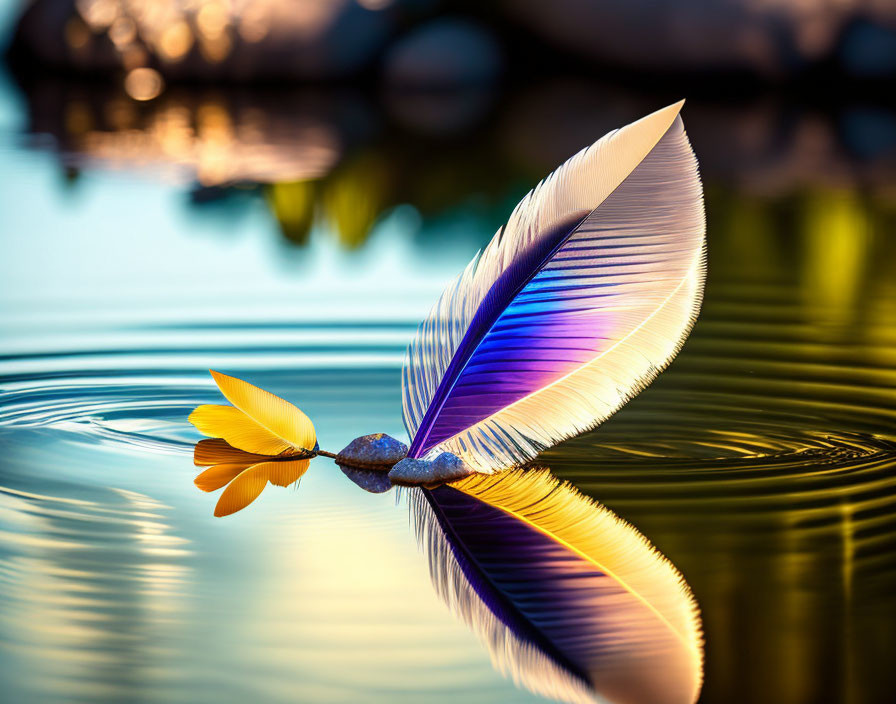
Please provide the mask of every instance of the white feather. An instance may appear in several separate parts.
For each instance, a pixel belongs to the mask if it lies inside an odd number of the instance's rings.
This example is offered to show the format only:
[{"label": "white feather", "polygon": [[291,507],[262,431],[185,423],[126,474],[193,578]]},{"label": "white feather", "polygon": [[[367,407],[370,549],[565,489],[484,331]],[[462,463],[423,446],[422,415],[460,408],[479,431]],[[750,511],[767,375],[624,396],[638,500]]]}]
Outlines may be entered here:
[{"label": "white feather", "polygon": [[[652,237],[651,261],[629,274],[631,262],[594,259],[593,270],[576,277],[618,284],[617,294],[594,301],[591,310],[581,312],[598,320],[610,314],[615,324],[614,337],[596,357],[544,388],[511,404],[440,444],[430,454],[451,450],[485,473],[528,461],[542,449],[597,425],[650,382],[668,364],[680,348],[699,311],[705,268],[704,244],[705,224],[697,165],[679,118],[680,102],[607,135],[563,164],[522,200],[482,254],[475,257],[460,276],[446,288],[409,347],[403,371],[403,413],[409,436],[414,436],[465,333],[489,289],[514,260],[532,241],[571,219],[589,216],[573,237],[585,237],[594,251],[625,236]],[[663,139],[663,157],[641,166]],[[599,208],[613,195],[606,209]]]}]

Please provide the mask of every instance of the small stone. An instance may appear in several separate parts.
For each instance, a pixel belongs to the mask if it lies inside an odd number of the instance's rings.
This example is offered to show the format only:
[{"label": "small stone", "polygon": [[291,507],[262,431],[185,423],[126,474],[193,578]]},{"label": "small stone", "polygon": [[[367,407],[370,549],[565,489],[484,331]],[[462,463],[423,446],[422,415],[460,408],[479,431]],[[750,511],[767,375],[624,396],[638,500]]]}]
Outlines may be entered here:
[{"label": "small stone", "polygon": [[345,476],[358,486],[368,492],[377,494],[389,491],[393,486],[387,474],[382,471],[359,469],[346,466],[340,466],[341,469]]},{"label": "small stone", "polygon": [[356,465],[380,465],[383,472],[407,456],[408,446],[392,437],[382,433],[378,433],[359,437],[350,442],[338,455],[337,464]]},{"label": "small stone", "polygon": [[405,486],[417,486],[432,481],[432,462],[423,459],[405,458],[396,464],[389,472],[388,477],[393,484]]},{"label": "small stone", "polygon": [[459,457],[451,453],[446,452],[439,455],[432,461],[421,459],[405,458],[393,467],[388,476],[392,483],[407,486],[416,486],[421,485],[430,488],[465,477],[474,473],[474,470]]},{"label": "small stone", "polygon": [[474,470],[459,457],[451,453],[445,452],[437,456],[432,462],[432,481],[445,482],[450,482],[473,474]]}]

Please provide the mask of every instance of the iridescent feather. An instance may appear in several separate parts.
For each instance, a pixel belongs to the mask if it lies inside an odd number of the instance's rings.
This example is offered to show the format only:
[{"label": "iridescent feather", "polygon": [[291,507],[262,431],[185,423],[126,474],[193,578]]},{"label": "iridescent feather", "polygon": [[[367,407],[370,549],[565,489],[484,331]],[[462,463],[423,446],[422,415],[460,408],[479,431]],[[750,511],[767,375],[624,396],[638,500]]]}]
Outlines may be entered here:
[{"label": "iridescent feather", "polygon": [[697,699],[702,681],[702,634],[698,608],[688,586],[675,568],[634,528],[568,484],[557,481],[548,470],[513,470],[495,475],[479,475],[433,490],[413,489],[411,504],[418,535],[429,557],[431,577],[440,596],[477,632],[489,648],[495,667],[536,693],[568,702],[616,702],[660,704],[689,704]]},{"label": "iridescent feather", "polygon": [[703,200],[697,165],[679,116],[680,102],[611,133],[567,161],[522,200],[488,246],[443,293],[409,347],[403,371],[403,408],[406,427],[412,439],[410,457],[430,457],[447,450],[460,456],[482,473],[526,463],[547,447],[599,424],[651,381],[677,354],[699,311],[705,270]]}]

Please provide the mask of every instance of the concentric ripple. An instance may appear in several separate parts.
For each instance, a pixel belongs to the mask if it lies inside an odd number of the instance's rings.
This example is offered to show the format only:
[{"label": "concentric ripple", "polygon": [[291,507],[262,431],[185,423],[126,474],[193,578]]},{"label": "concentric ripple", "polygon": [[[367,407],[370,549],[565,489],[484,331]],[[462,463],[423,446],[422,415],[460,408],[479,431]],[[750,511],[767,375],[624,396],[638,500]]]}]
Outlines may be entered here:
[{"label": "concentric ripple", "polygon": [[[381,431],[401,438],[399,366],[417,319],[316,321],[241,317],[219,323],[177,315],[148,323],[85,322],[8,327],[0,351],[0,575],[9,607],[0,616],[5,654],[0,673],[15,700],[35,692],[76,701],[134,701],[151,687],[151,701],[294,700],[300,691],[304,701],[526,701],[489,668],[487,656],[437,602],[402,513],[390,497],[363,492],[321,459],[296,491],[268,492],[236,521],[213,521],[210,498],[194,488],[189,450],[196,436],[185,420],[193,406],[220,398],[206,370],[219,367],[296,402],[315,420],[322,446],[336,451],[357,435]],[[856,198],[835,193],[822,203],[719,204],[709,189],[709,275],[703,313],[681,354],[658,380],[601,427],[544,453],[539,461],[631,522],[682,571],[702,608],[706,642],[704,702],[877,703],[896,690],[892,653],[896,651],[896,270],[896,239],[864,215]],[[817,214],[803,231],[794,225],[802,208]],[[839,230],[846,212],[856,222]],[[838,211],[826,218],[828,199]]]},{"label": "concentric ripple", "polygon": [[717,277],[707,293],[704,312],[678,360],[653,385],[603,426],[544,454],[542,462],[637,525],[684,573],[704,612],[707,675],[702,701],[715,702],[783,701],[788,702],[876,702],[896,685],[884,655],[896,646],[896,608],[892,595],[896,590],[896,319],[890,315],[896,301],[893,279],[881,276],[860,282],[867,298],[850,297],[838,306],[808,296],[804,284],[775,271],[782,281],[774,285],[751,282],[719,284],[719,279],[741,271],[709,266]]},{"label": "concentric ripple", "polygon": [[0,356],[0,427],[52,427],[81,435],[84,441],[93,438],[130,443],[158,450],[184,450],[194,442],[194,432],[183,422],[192,407],[218,397],[206,370],[215,367],[265,380],[275,388],[300,389],[304,404],[321,394],[333,398],[350,392],[343,369],[352,377],[381,377],[399,365],[406,340],[413,330],[411,323],[343,324],[231,324],[213,327],[199,322],[132,330],[125,337],[118,330],[100,330],[90,339],[55,337],[53,351],[30,350],[20,341],[21,352]]}]

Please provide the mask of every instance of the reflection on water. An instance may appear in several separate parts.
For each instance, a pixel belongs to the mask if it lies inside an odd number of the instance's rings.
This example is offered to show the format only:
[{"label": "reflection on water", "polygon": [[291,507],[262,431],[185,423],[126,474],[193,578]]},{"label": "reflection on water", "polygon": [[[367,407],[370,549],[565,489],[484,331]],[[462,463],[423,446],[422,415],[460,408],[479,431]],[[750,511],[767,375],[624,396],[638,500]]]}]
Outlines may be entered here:
[{"label": "reflection on water", "polygon": [[[124,74],[126,88],[136,74],[150,72],[160,80],[159,70],[167,77],[205,79],[223,78],[240,80],[262,77],[321,79],[340,76],[359,69],[379,49],[391,24],[380,10],[387,9],[392,0],[156,0],[36,0],[25,7],[16,28],[16,40],[27,60],[67,71],[81,71],[95,75]],[[130,92],[135,99],[152,99],[140,91]]]},{"label": "reflection on water", "polygon": [[487,476],[474,476],[430,491],[413,489],[411,504],[415,527],[428,555],[433,583],[443,600],[471,626],[487,645],[496,667],[535,692],[566,703],[605,701],[652,704],[695,701],[702,679],[702,644],[698,608],[681,576],[637,531],[566,484],[558,484],[546,468]]},{"label": "reflection on water", "polygon": [[[0,535],[5,613],[2,620],[5,646],[1,665],[10,701],[31,701],[34,695],[55,700],[90,701],[128,698],[129,693],[144,688],[155,670],[165,670],[176,658],[176,652],[165,647],[158,637],[178,625],[191,584],[191,550],[187,540],[173,532],[168,515],[171,508],[144,494],[126,489],[92,486],[80,480],[73,484],[46,471],[37,483],[16,475],[16,446],[6,446],[14,454],[6,460],[2,493],[3,529]],[[55,456],[47,452],[42,460],[79,468],[69,455]],[[30,453],[32,462],[43,453],[33,451],[47,438],[35,433]],[[13,674],[17,672],[41,673],[25,681]]]},{"label": "reflection on water", "polygon": [[[444,284],[494,231],[520,192],[584,143],[664,100],[594,91],[569,83],[525,86],[467,131],[428,130],[424,109],[413,124],[390,102],[384,112],[354,96],[232,92],[182,94],[169,87],[152,101],[136,103],[122,94],[28,82],[23,113],[3,98],[0,210],[6,218],[0,302],[0,575],[4,604],[0,620],[0,673],[12,700],[137,701],[536,701],[494,672],[484,648],[437,600],[403,508],[387,494],[364,493],[323,460],[308,471],[300,492],[277,491],[228,521],[214,521],[192,484],[190,409],[218,397],[207,378],[207,367],[222,368],[296,402],[314,418],[326,448],[377,430],[401,437],[398,366],[414,327]],[[709,271],[703,314],[680,356],[652,386],[598,430],[546,453],[545,464],[636,526],[682,571],[702,608],[706,643],[704,701],[884,702],[896,686],[890,662],[896,644],[896,254],[892,110],[852,105],[820,113],[763,101],[732,107],[693,100],[684,114],[707,180]],[[191,192],[130,171],[145,163],[186,174],[197,183]],[[278,230],[301,249],[279,246]]]},{"label": "reflection on water", "polygon": [[709,198],[708,210],[719,214],[711,241],[708,285],[703,312],[681,357],[650,390],[598,430],[546,454],[555,471],[636,524],[686,575],[703,610],[707,647],[705,701],[757,702],[773,691],[779,701],[883,701],[895,684],[887,661],[896,644],[896,448],[896,317],[896,254],[892,208],[856,192],[840,190],[788,199],[732,199],[731,193]]},{"label": "reflection on water", "polygon": [[330,105],[305,95],[282,96],[260,94],[234,95],[212,90],[198,91],[174,90],[150,104],[136,103],[123,93],[94,89],[51,80],[39,83],[30,95],[36,103],[30,131],[53,135],[64,163],[71,168],[143,168],[177,180],[194,179],[202,186],[306,180],[314,180],[328,173],[341,155],[343,134]]}]

